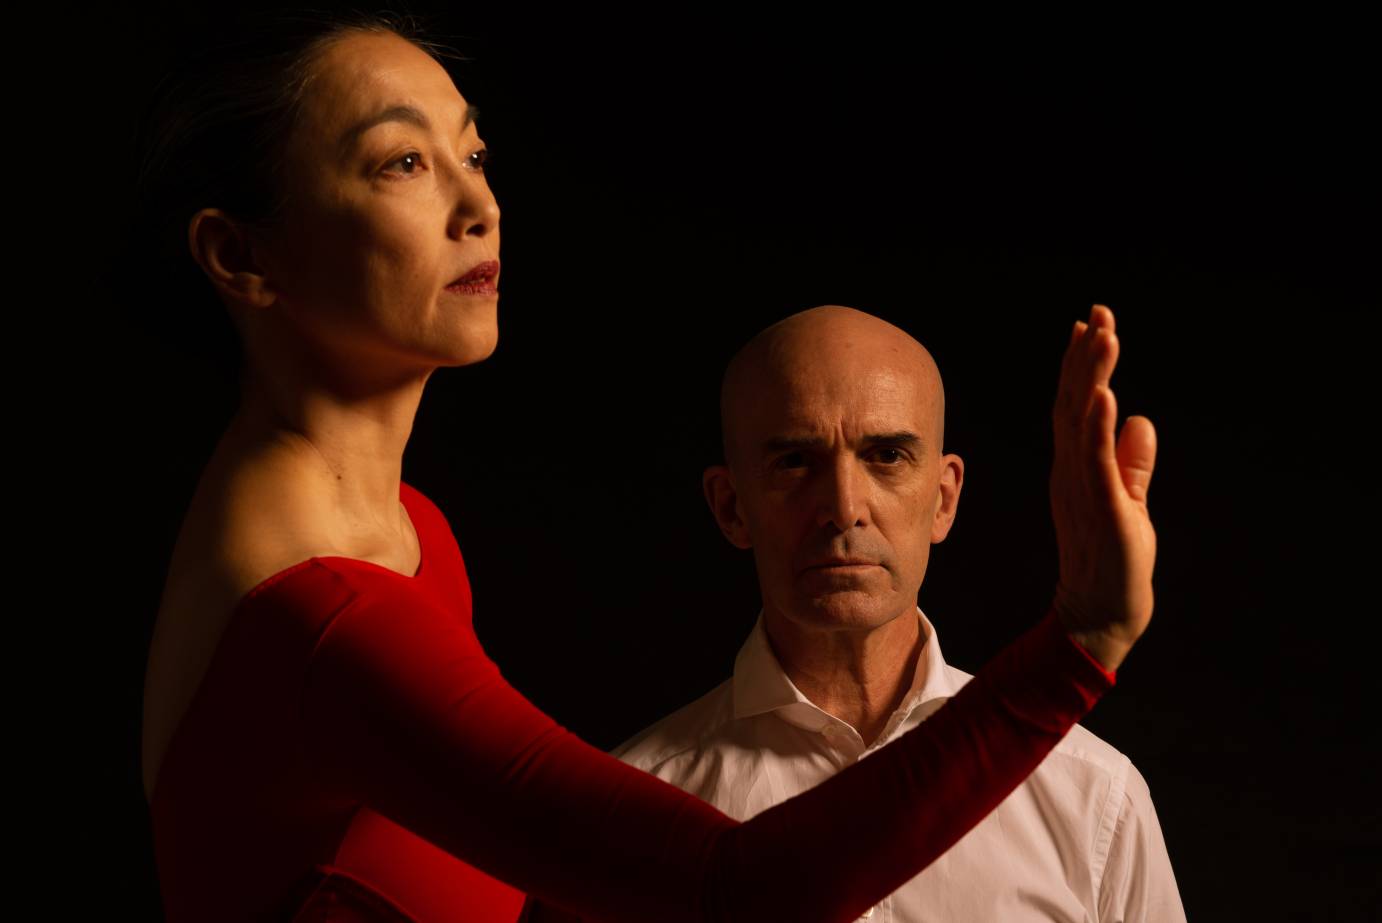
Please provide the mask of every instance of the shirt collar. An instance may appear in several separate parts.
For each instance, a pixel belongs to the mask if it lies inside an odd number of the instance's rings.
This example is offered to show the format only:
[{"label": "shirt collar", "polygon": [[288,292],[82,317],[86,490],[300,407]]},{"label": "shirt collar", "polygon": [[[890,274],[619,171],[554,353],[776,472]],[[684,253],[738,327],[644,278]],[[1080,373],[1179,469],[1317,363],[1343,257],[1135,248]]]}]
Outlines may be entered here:
[{"label": "shirt collar", "polygon": [[[762,610],[736,658],[733,677],[733,706],[736,719],[773,712],[791,723],[811,731],[819,731],[834,719],[809,700],[790,680],[772,650],[763,625]],[[961,684],[952,678],[943,659],[938,636],[933,626],[918,606],[916,610],[926,640],[914,671],[911,685],[898,710],[906,714],[928,702],[939,702],[955,694]]]}]

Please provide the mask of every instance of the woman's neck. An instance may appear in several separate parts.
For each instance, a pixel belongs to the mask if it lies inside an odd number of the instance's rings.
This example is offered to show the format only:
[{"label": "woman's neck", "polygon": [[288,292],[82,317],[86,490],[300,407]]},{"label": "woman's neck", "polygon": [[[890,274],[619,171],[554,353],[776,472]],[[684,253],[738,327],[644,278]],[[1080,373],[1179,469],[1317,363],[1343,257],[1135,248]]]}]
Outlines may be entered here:
[{"label": "woman's neck", "polygon": [[228,474],[270,479],[294,496],[296,501],[332,511],[333,531],[357,535],[407,536],[410,530],[398,501],[403,458],[426,378],[417,379],[392,390],[347,398],[328,390],[268,379],[247,372],[242,385],[241,404],[217,447],[213,461]]}]

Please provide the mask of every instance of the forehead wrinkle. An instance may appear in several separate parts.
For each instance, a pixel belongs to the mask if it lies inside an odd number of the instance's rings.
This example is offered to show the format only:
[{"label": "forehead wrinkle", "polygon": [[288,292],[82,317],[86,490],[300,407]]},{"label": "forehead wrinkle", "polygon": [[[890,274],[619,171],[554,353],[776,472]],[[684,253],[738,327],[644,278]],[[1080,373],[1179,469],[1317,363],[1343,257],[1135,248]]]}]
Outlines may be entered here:
[{"label": "forehead wrinkle", "polygon": [[[742,427],[753,409],[769,399],[791,408],[805,393],[837,402],[842,393],[859,411],[849,425],[861,433],[897,431],[921,426],[919,434],[939,453],[942,449],[944,425],[944,391],[938,368],[926,348],[904,331],[870,314],[838,306],[824,306],[795,314],[764,329],[735,354],[726,369],[721,388],[721,418],[726,462],[733,466]],[[904,404],[915,399],[920,419],[906,421],[878,419],[873,410],[880,404]],[[861,373],[869,380],[860,387]]]},{"label": "forehead wrinkle", "polygon": [[763,399],[770,407],[781,408],[775,417],[786,425],[817,431],[834,430],[843,425],[850,437],[869,431],[881,432],[916,428],[925,414],[919,416],[914,382],[888,368],[847,369],[837,372],[827,367],[800,370],[797,374],[782,378],[763,389]]},{"label": "forehead wrinkle", "polygon": [[[342,155],[348,154],[361,140],[369,130],[387,122],[394,121],[410,124],[430,133],[436,132],[422,107],[407,103],[395,103],[387,106],[356,124],[344,133],[340,142],[339,148]],[[467,104],[456,137],[462,137],[478,115],[477,107],[472,104]]]},{"label": "forehead wrinkle", "polygon": [[[310,70],[305,88],[310,85],[314,104],[310,106],[314,132],[324,132],[326,138],[339,138],[342,151],[371,125],[359,123],[372,121],[391,110],[423,110],[420,100],[438,88],[448,89],[448,104],[458,101],[466,106],[460,130],[463,134],[474,117],[474,109],[460,95],[452,78],[431,55],[411,42],[396,36],[359,33],[340,38],[319,51]],[[351,66],[353,61],[379,52],[380,47],[392,49],[392,53],[368,67]],[[341,135],[342,125],[356,125],[348,134]],[[367,105],[359,105],[360,100],[372,101]]]}]

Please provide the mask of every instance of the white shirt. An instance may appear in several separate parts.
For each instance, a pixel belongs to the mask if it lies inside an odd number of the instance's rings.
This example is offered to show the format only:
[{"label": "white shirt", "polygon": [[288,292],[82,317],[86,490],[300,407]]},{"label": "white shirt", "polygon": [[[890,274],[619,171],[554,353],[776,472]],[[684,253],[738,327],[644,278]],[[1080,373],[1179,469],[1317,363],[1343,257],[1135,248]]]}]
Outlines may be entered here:
[{"label": "white shirt", "polygon": [[[864,915],[870,923],[921,923],[925,921],[1087,921],[1091,923],[1186,920],[1147,783],[1126,756],[1077,724],[1020,787],[945,854]],[[769,647],[761,615],[736,659],[733,677],[704,696],[641,732],[613,752],[615,756],[694,794],[740,821],[814,786],[921,723],[972,677],[944,663],[936,631],[918,608],[925,643],[909,691],[873,746],[866,747],[855,728],[815,706],[791,682]]]}]

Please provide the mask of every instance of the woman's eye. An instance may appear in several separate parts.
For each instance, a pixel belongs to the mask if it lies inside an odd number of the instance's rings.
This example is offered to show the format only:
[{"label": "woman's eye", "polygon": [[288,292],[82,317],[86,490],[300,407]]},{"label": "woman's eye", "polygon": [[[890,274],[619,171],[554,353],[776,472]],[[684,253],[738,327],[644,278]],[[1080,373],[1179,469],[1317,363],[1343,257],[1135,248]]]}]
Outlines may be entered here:
[{"label": "woman's eye", "polygon": [[468,166],[478,171],[483,171],[486,164],[489,158],[489,154],[488,150],[483,148],[470,154],[467,160]]},{"label": "woman's eye", "polygon": [[[413,151],[403,155],[386,165],[386,172],[393,172],[387,170],[387,168],[402,163],[410,161],[416,166],[420,161],[420,152]],[[405,175],[412,175],[417,170],[405,170]]]}]

